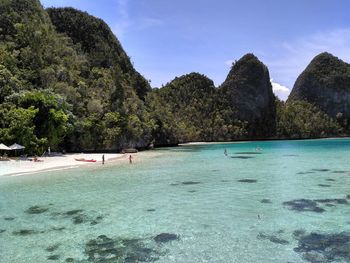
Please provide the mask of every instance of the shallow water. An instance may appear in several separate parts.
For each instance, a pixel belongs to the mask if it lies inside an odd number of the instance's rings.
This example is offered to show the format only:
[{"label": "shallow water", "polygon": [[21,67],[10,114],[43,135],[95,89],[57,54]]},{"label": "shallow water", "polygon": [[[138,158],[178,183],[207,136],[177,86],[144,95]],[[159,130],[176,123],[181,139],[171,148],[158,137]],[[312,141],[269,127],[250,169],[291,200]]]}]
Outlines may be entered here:
[{"label": "shallow water", "polygon": [[[350,139],[333,139],[329,140],[252,142],[226,144],[196,145],[154,150],[161,154],[154,157],[139,157],[133,165],[124,164],[116,166],[90,167],[14,177],[0,176],[0,263],[17,262],[148,262],[238,262],[350,262],[350,245],[346,238],[341,239],[342,251],[335,250],[339,245],[339,236],[331,235],[342,233],[346,236],[350,231],[350,199],[346,197],[350,192]],[[326,247],[313,247],[307,242],[316,237],[318,242],[328,243]],[[261,154],[254,154],[256,146],[262,148]],[[223,155],[225,147],[229,153],[227,157]],[[333,244],[331,239],[337,239],[338,244]],[[322,236],[310,235],[313,232]],[[229,157],[251,157],[247,158],[233,158]]]}]

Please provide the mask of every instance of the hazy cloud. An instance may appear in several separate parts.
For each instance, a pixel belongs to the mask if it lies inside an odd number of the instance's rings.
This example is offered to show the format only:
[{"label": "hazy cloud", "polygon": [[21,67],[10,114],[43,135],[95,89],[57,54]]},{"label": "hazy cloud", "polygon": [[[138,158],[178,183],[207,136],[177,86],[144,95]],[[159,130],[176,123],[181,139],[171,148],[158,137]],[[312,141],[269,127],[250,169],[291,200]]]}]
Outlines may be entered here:
[{"label": "hazy cloud", "polygon": [[141,18],[140,24],[138,28],[140,29],[144,29],[152,27],[162,26],[165,23],[160,19],[150,17],[146,17],[142,19]]},{"label": "hazy cloud", "polygon": [[117,22],[112,28],[112,30],[117,37],[118,38],[122,38],[131,24],[129,17],[128,8],[128,1],[130,0],[118,0],[116,1],[117,9],[117,18],[118,16]]}]

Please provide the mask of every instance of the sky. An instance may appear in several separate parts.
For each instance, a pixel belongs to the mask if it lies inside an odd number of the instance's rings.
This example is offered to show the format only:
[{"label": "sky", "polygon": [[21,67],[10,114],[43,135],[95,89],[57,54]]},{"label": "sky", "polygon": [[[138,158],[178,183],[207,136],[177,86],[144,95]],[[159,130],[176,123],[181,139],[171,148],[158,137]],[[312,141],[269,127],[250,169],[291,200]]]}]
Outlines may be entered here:
[{"label": "sky", "polygon": [[198,72],[205,75],[214,81],[215,85],[219,86],[225,79],[233,62],[237,60],[247,53],[253,53],[268,67],[274,91],[279,98],[285,100],[293,86],[296,79],[309,63],[313,57],[322,52],[329,52],[346,62],[350,62],[350,1],[344,0],[175,0],[40,0],[45,7],[54,7],[70,6],[87,12],[104,20],[110,27],[121,43],[124,49],[130,57],[135,67],[146,79],[151,80],[152,87],[160,87],[176,77],[193,72]]}]

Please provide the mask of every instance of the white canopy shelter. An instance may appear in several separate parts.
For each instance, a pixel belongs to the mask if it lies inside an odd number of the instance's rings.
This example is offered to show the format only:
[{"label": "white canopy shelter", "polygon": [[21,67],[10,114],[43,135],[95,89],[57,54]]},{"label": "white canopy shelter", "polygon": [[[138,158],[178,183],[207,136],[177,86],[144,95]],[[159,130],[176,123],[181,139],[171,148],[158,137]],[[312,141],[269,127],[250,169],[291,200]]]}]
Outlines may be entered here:
[{"label": "white canopy shelter", "polygon": [[13,150],[20,150],[25,149],[25,147],[16,143],[14,144],[9,147],[9,148]]},{"label": "white canopy shelter", "polygon": [[1,143],[0,146],[0,150],[13,150],[11,148]]}]

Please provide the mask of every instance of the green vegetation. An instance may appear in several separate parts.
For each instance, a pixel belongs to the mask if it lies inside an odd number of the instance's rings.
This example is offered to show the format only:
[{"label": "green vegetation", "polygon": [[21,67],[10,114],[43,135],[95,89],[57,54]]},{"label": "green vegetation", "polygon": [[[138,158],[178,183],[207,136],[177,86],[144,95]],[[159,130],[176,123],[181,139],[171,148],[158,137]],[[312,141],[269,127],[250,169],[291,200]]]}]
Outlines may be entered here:
[{"label": "green vegetation", "polygon": [[[144,102],[144,97],[150,89],[149,83],[134,69],[129,59],[118,41],[104,22],[85,13],[72,9],[51,9],[44,11],[39,1],[31,0],[8,1],[1,1],[0,16],[0,108],[3,116],[0,128],[0,134],[4,134],[1,141],[10,144],[16,141],[25,145],[30,153],[42,153],[49,145],[54,150],[65,149],[69,151],[88,150],[93,151],[115,149],[126,147],[146,147],[152,140],[152,132],[155,125]],[[27,133],[16,132],[25,120]]]},{"label": "green vegetation", "polygon": [[[234,64],[224,83],[218,88],[205,76],[198,73],[192,73],[176,78],[161,88],[152,90],[147,80],[136,71],[121,45],[108,26],[103,21],[83,12],[70,8],[56,8],[44,10],[38,0],[1,0],[0,5],[0,137],[2,143],[11,144],[16,142],[24,145],[29,154],[42,154],[49,145],[52,150],[81,151],[96,151],[117,150],[126,147],[147,148],[150,144],[159,145],[169,145],[190,141],[224,141],[242,139],[275,138],[305,138],[335,135],[346,133],[349,117],[345,111],[337,111],[334,116],[316,103],[299,102],[297,98],[287,103],[276,102],[273,94],[267,67],[252,54],[248,54]],[[308,68],[313,73],[304,77],[309,81],[316,74],[321,75],[319,83],[327,82],[328,90],[340,81],[345,82],[337,88],[343,92],[348,89],[348,68],[341,63],[328,63],[327,56],[323,56],[321,62],[315,63],[315,70]],[[334,65],[331,76],[328,71],[319,71],[319,63],[323,68],[325,64]]]},{"label": "green vegetation", "polygon": [[277,137],[282,138],[313,138],[335,136],[342,134],[343,131],[340,125],[326,114],[320,110],[315,106],[305,101],[296,101],[285,103],[277,100]]}]

